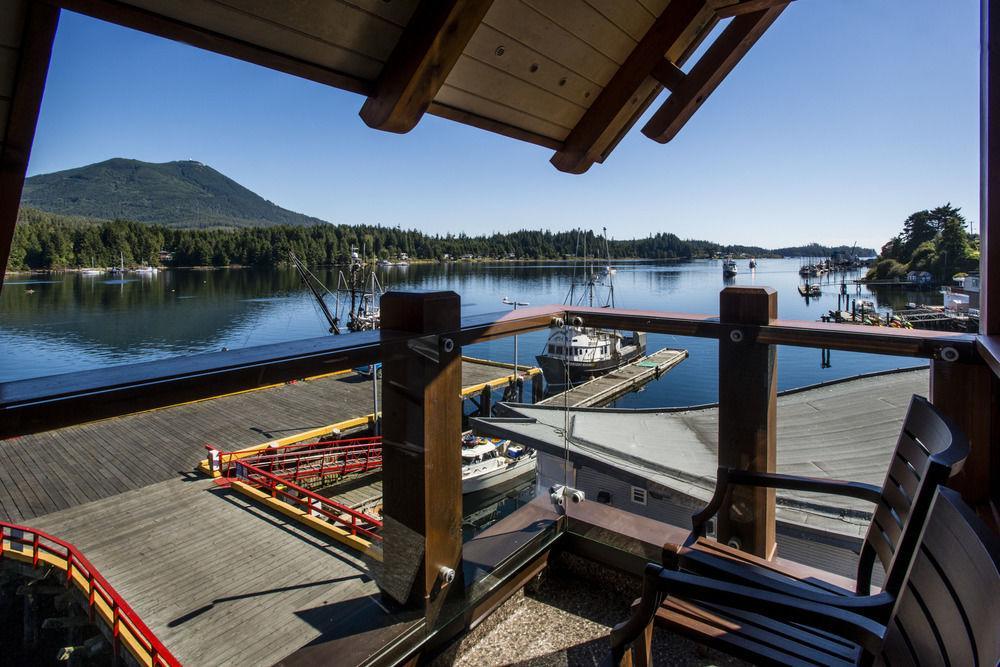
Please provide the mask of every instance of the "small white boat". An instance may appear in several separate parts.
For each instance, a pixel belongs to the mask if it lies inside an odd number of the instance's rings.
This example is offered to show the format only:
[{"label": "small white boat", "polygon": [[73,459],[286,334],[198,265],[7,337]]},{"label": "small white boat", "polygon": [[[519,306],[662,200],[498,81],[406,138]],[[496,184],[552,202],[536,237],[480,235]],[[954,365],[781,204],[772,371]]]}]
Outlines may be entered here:
[{"label": "small white boat", "polygon": [[737,275],[737,266],[735,260],[730,258],[723,261],[722,267],[723,277],[731,277]]},{"label": "small white boat", "polygon": [[393,262],[387,259],[383,259],[378,262],[378,266],[384,267],[388,267],[395,266]]},{"label": "small white boat", "polygon": [[158,273],[158,269],[156,267],[146,266],[142,266],[144,267],[139,267],[134,270],[135,273],[141,274],[152,275]]},{"label": "small white boat", "polygon": [[104,272],[103,270],[92,268],[85,268],[80,271],[81,275],[88,276],[94,276],[103,274]]},{"label": "small white boat", "polygon": [[470,433],[465,433],[462,442],[462,488],[463,494],[473,493],[515,478],[530,472],[535,469],[537,456],[536,452],[521,445],[513,444],[508,440],[493,439],[476,436]]},{"label": "small white boat", "polygon": [[757,265],[755,258],[751,258],[749,262],[749,269],[752,270],[756,269]]}]

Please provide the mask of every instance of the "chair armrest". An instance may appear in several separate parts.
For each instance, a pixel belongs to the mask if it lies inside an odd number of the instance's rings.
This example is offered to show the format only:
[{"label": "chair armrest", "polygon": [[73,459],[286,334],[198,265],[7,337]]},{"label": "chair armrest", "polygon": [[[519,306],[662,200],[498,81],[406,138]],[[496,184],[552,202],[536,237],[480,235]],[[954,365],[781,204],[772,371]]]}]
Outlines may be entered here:
[{"label": "chair armrest", "polygon": [[[836,480],[829,480],[782,474],[737,470],[721,465],[718,469],[716,489],[713,496],[705,508],[693,516],[692,521],[693,525],[692,536],[696,539],[705,535],[704,525],[723,505],[731,497],[732,487],[737,485],[823,493],[861,499],[875,504],[880,501],[882,492],[880,488],[870,484]],[[690,538],[685,544],[688,545],[694,541]]]},{"label": "chair armrest", "polygon": [[656,588],[666,593],[687,599],[715,604],[761,614],[773,620],[807,625],[836,634],[860,645],[871,654],[878,654],[881,649],[885,633],[885,627],[871,619],[851,611],[828,605],[745,586],[684,573],[662,569],[657,576]]},{"label": "chair armrest", "polygon": [[635,640],[652,621],[658,608],[662,601],[663,593],[658,584],[658,576],[664,568],[654,563],[647,563],[643,575],[642,593],[640,599],[633,604],[629,618],[613,627],[610,636],[612,647],[611,653],[614,665],[621,664],[622,657],[629,643]]}]

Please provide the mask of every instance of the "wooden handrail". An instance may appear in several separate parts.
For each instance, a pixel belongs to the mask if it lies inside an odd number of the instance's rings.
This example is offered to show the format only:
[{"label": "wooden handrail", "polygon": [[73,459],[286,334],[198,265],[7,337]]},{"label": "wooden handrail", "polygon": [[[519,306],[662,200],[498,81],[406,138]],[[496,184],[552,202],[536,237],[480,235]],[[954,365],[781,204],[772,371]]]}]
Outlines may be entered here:
[{"label": "wooden handrail", "polygon": [[[0,438],[36,432],[293,380],[328,371],[340,370],[384,359],[387,344],[415,341],[419,336],[386,330],[337,337],[329,336],[213,353],[206,353],[74,373],[0,383]],[[557,317],[571,322],[577,317],[586,325],[716,339],[729,334],[734,325],[723,324],[716,315],[552,305],[463,318],[461,328],[451,334],[455,343],[462,346],[546,328]],[[762,343],[802,346],[927,358],[937,358],[943,348],[954,347],[962,361],[979,361],[975,336],[935,331],[897,329],[838,324],[777,320],[766,326],[740,326],[746,335],[755,336]]]},{"label": "wooden handrail", "polygon": [[[117,592],[88,560],[72,544],[41,531],[21,525],[0,521],[0,557],[7,556],[8,552],[24,554],[22,549],[12,545],[29,546],[32,567],[38,568],[44,554],[55,557],[57,566],[66,570],[66,584],[74,583],[87,598],[89,608],[93,611],[99,600],[110,611],[111,619],[104,619],[110,624],[114,640],[119,641],[123,627],[137,643],[122,642],[141,664],[152,666],[180,667],[180,663]],[[5,549],[4,539],[12,546]],[[21,536],[15,536],[14,531],[20,532]]]}]

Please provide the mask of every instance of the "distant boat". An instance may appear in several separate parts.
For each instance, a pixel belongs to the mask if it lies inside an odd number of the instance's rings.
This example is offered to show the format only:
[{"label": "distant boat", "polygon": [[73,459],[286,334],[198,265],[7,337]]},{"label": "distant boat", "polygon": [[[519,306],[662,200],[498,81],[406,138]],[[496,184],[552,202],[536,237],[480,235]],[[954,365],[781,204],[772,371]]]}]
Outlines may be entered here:
[{"label": "distant boat", "polygon": [[80,271],[81,275],[88,276],[94,276],[103,274],[104,272],[103,270],[92,268],[85,268]]},{"label": "distant boat", "polygon": [[125,274],[124,261],[122,252],[120,252],[120,267],[112,267],[110,271],[111,275],[118,275],[120,276]]},{"label": "distant boat", "polygon": [[752,270],[756,269],[757,265],[757,264],[754,258],[751,258],[749,262],[749,269]]},{"label": "distant boat", "polygon": [[152,275],[158,273],[158,269],[156,267],[148,266],[142,266],[144,267],[139,267],[134,270],[136,273],[148,275]]},{"label": "distant boat", "polygon": [[383,259],[378,262],[378,266],[385,267],[390,267],[395,266],[393,262],[387,259]]},{"label": "distant boat", "polygon": [[815,297],[821,295],[821,286],[818,284],[806,284],[804,285],[799,285],[798,290],[801,296],[808,297]]},{"label": "distant boat", "polygon": [[728,258],[723,261],[722,267],[723,277],[732,277],[737,275],[737,266],[735,260]]}]

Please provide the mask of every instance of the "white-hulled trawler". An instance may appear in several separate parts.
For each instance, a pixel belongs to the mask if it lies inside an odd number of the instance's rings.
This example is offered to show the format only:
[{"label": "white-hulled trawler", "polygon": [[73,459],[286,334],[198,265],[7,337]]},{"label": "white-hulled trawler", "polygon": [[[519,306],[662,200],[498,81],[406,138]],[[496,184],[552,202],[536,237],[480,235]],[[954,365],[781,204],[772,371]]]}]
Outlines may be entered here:
[{"label": "white-hulled trawler", "polygon": [[[544,351],[535,357],[549,387],[560,387],[585,381],[613,370],[636,359],[645,353],[646,337],[644,333],[636,332],[626,335],[619,331],[569,324],[552,328]],[[610,268],[610,258],[605,228],[605,246],[608,262],[608,269],[599,274],[587,262],[584,236],[584,266],[585,282],[581,285],[573,283],[564,303],[570,305],[580,305],[614,307],[614,293],[613,278],[615,271]],[[603,300],[596,298],[597,292],[607,290]]]},{"label": "white-hulled trawler", "polygon": [[509,441],[476,436],[467,432],[462,439],[462,486],[463,494],[472,493],[514,479],[535,469],[537,455],[535,451]]}]

